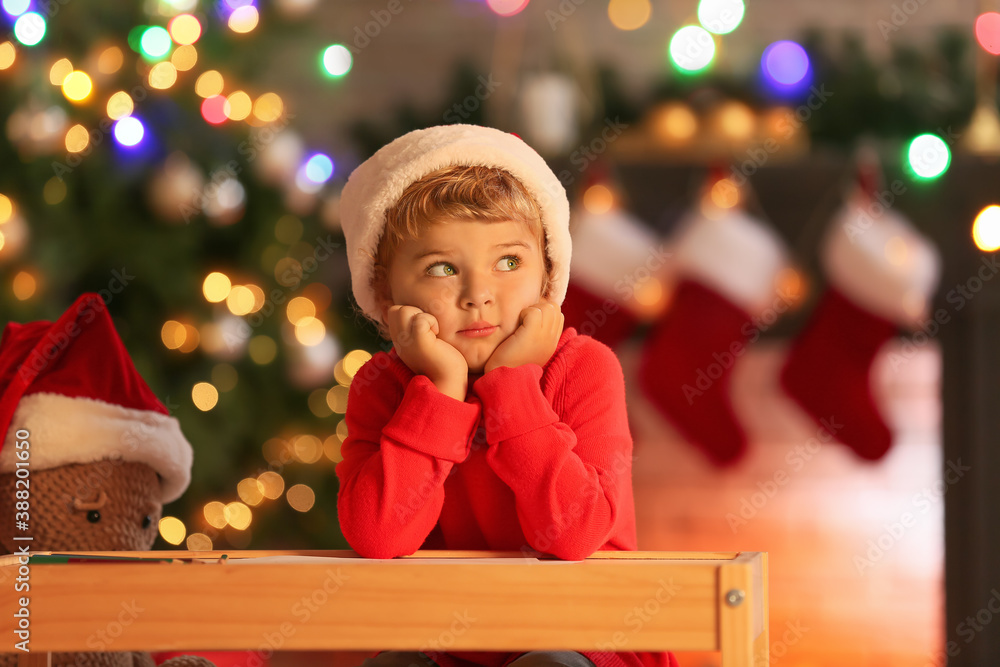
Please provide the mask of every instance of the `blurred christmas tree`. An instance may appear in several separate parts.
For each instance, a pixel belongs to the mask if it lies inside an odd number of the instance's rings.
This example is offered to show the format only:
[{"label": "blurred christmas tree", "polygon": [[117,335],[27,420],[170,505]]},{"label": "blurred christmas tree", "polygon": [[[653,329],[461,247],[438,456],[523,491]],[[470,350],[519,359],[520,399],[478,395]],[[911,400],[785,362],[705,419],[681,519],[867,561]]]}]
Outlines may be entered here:
[{"label": "blurred christmas tree", "polygon": [[[369,356],[353,347],[377,348],[371,330],[356,326],[347,295],[335,198],[327,195],[334,165],[325,154],[309,155],[279,94],[254,88],[254,77],[266,55],[257,42],[265,29],[271,46],[310,3],[276,3],[265,26],[250,0],[227,0],[197,14],[194,2],[171,3],[50,3],[5,2],[0,41],[0,114],[7,132],[0,145],[0,313],[5,321],[53,320],[82,291],[102,294],[138,369],[179,421],[196,450],[192,484],[183,498],[164,511],[182,520],[161,525],[161,537],[192,548],[265,547],[346,548],[337,527],[335,466],[344,432],[342,420],[350,376]],[[349,66],[349,52],[336,49],[328,54],[327,67],[336,76]]]}]

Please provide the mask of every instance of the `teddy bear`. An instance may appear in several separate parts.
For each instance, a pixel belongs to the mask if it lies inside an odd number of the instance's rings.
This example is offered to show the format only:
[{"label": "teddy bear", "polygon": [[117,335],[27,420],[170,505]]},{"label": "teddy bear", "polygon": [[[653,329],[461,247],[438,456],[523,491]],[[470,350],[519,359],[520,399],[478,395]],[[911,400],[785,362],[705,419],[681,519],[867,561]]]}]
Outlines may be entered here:
[{"label": "teddy bear", "polygon": [[[11,554],[26,542],[13,540],[15,535],[31,536],[31,551],[67,551],[150,550],[156,538],[163,505],[177,499],[189,485],[194,453],[179,427],[136,370],[115,329],[103,299],[98,294],[82,294],[56,322],[8,323],[0,342],[0,477],[0,550]],[[113,651],[113,642],[105,652],[52,653],[52,667],[157,667],[151,654],[138,651]],[[17,501],[18,461],[28,474],[26,525],[16,523]],[[199,656],[177,656],[162,663],[160,667],[215,667],[211,661]],[[18,653],[0,653],[0,667],[15,667]]]}]

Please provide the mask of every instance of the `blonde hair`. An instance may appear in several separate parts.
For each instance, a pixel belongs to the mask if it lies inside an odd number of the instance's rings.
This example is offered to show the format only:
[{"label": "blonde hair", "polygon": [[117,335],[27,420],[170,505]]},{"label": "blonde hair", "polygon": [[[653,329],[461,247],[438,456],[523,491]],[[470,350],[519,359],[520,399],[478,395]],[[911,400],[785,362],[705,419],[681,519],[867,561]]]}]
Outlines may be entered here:
[{"label": "blonde hair", "polygon": [[[383,229],[374,259],[374,267],[369,285],[380,305],[390,300],[389,268],[397,250],[404,241],[418,238],[425,227],[442,219],[485,222],[522,221],[534,235],[543,256],[545,270],[541,295],[547,296],[551,281],[552,266],[547,251],[539,204],[520,181],[507,171],[496,167],[460,165],[438,169],[411,183],[393,206],[386,211]],[[375,322],[379,332],[386,340],[390,339],[387,325],[380,320]]]}]

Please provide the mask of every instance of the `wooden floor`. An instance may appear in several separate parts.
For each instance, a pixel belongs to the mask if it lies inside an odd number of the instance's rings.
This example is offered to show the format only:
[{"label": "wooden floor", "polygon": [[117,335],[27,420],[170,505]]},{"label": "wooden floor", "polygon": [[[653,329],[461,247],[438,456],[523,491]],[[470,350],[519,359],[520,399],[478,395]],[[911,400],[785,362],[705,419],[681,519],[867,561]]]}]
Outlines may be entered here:
[{"label": "wooden floor", "polygon": [[[795,448],[817,435],[817,428],[781,391],[776,376],[785,352],[781,345],[757,344],[733,368],[733,401],[750,437],[750,456],[735,470],[719,471],[677,435],[640,392],[634,380],[640,350],[632,343],[618,350],[626,378],[635,447],[634,484],[639,550],[749,550],[770,552],[772,663],[794,667],[938,667],[937,652],[943,641],[943,512],[939,392],[940,352],[930,344],[893,370],[888,359],[896,344],[891,342],[878,357],[872,376],[880,403],[897,439],[889,454],[877,463],[864,462],[839,442],[821,446],[815,456],[794,462]],[[718,654],[678,653],[682,667],[719,665]],[[746,523],[733,525],[726,516],[739,516],[745,501]],[[909,526],[894,527],[908,511],[914,517]]]}]

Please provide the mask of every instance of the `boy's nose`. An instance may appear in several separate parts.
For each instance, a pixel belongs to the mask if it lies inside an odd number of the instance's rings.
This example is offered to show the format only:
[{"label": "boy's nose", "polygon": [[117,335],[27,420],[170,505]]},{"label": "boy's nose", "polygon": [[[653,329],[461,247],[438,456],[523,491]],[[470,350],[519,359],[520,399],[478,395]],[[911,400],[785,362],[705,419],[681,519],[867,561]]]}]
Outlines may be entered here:
[{"label": "boy's nose", "polygon": [[462,299],[463,304],[467,307],[480,306],[492,302],[494,297],[493,293],[494,289],[489,279],[484,276],[476,274],[468,276],[463,286]]}]

